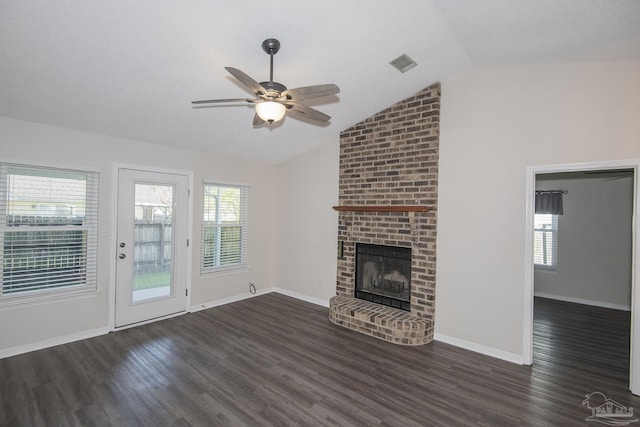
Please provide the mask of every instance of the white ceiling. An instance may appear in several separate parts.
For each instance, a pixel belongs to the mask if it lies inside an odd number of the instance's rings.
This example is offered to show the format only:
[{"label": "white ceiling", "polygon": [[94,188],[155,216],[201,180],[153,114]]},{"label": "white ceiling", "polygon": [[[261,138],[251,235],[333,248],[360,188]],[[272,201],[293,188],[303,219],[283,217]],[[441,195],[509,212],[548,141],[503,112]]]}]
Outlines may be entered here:
[{"label": "white ceiling", "polygon": [[[160,144],[274,163],[282,162],[326,140],[337,140],[340,131],[423,88],[474,65],[592,61],[640,60],[640,0],[379,0],[271,1],[159,0],[0,0],[0,115]],[[308,104],[333,117],[330,126],[311,125],[289,117],[271,128],[252,128],[253,110],[249,105],[192,109],[191,100],[245,97],[249,95],[223,67],[237,67],[258,81],[269,80],[269,57],[261,49],[262,40],[272,37],[279,39],[282,47],[275,57],[274,79],[290,88],[325,83],[337,83],[342,93]],[[387,63],[405,52],[419,64],[403,75]]]}]

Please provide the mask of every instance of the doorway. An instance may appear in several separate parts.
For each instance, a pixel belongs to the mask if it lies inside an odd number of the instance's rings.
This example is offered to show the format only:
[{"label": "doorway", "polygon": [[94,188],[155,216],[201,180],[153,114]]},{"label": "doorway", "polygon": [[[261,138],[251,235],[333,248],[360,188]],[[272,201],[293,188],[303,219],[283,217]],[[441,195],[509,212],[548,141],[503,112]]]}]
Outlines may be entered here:
[{"label": "doorway", "polygon": [[187,268],[189,175],[123,168],[117,170],[117,230],[116,234],[115,303],[114,326],[119,328],[183,312],[187,310]]},{"label": "doorway", "polygon": [[[527,168],[527,196],[526,237],[525,300],[524,336],[523,345],[524,363],[530,365],[533,361],[533,319],[534,297],[534,280],[536,273],[534,266],[534,258],[540,255],[534,253],[535,224],[534,203],[536,177],[547,174],[556,174],[560,176],[569,173],[596,175],[608,179],[612,178],[616,171],[625,170],[632,174],[631,209],[630,227],[631,241],[626,254],[630,259],[630,272],[627,272],[627,279],[630,274],[631,290],[631,296],[627,299],[631,309],[631,330],[636,331],[635,336],[631,335],[631,348],[629,386],[634,394],[640,394],[640,372],[633,367],[640,367],[640,337],[638,326],[638,314],[635,308],[638,307],[638,293],[634,291],[639,280],[638,269],[639,240],[637,227],[634,227],[638,210],[638,171],[640,167],[640,160],[611,162],[531,167]],[[566,290],[572,287],[571,279],[560,274],[555,278],[559,293],[565,293],[565,301],[583,303],[600,298],[585,297],[580,298]],[[610,307],[620,308],[626,304],[609,303]],[[564,286],[564,292],[559,291]],[[560,188],[555,190],[564,190]]]}]

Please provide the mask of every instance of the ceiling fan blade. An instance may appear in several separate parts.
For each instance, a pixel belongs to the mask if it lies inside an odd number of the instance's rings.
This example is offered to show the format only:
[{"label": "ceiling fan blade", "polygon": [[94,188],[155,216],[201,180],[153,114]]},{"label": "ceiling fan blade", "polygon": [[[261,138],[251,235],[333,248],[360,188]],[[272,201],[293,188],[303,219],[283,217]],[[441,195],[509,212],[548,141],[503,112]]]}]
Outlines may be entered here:
[{"label": "ceiling fan blade", "polygon": [[258,101],[258,99],[244,98],[232,98],[230,99],[222,99],[206,100],[192,101],[192,104],[200,104],[217,103],[238,102],[243,102],[254,103]]},{"label": "ceiling fan blade", "polygon": [[304,117],[311,120],[322,122],[328,122],[331,118],[330,116],[310,107],[294,102],[290,102],[284,105],[290,110],[300,114]]},{"label": "ceiling fan blade", "polygon": [[266,122],[259,117],[257,113],[254,115],[253,122],[253,126],[255,127],[264,125]]},{"label": "ceiling fan blade", "polygon": [[333,84],[325,84],[321,85],[316,85],[290,89],[283,92],[282,95],[287,97],[289,99],[296,101],[332,95],[336,94],[340,92],[340,90],[337,85]]},{"label": "ceiling fan blade", "polygon": [[230,67],[225,67],[226,70],[231,74],[245,86],[258,95],[262,94],[267,95],[267,90],[259,83],[242,71],[238,69]]}]

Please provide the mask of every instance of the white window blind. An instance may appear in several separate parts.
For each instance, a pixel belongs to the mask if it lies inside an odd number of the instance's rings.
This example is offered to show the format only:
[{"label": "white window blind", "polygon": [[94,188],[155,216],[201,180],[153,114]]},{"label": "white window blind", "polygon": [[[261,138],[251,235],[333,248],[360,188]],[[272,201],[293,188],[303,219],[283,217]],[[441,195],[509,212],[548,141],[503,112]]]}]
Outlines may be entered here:
[{"label": "white window blind", "polygon": [[213,183],[204,181],[203,186],[203,211],[201,235],[201,274],[225,270],[247,268],[248,230],[248,187]]},{"label": "white window blind", "polygon": [[534,214],[534,264],[539,267],[554,269],[557,267],[557,247],[558,225],[558,215],[550,214]]},{"label": "white window blind", "polygon": [[0,257],[2,261],[0,276],[2,285],[0,301],[62,293],[72,293],[96,289],[98,194],[98,172],[92,172],[16,164],[0,163]]}]

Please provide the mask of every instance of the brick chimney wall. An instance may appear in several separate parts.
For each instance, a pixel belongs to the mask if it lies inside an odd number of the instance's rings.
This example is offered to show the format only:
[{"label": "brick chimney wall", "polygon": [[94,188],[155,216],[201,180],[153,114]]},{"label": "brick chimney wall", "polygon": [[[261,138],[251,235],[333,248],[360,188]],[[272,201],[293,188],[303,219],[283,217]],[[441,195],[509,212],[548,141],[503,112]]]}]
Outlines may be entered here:
[{"label": "brick chimney wall", "polygon": [[434,321],[435,299],[437,194],[438,187],[439,120],[441,86],[437,83],[341,132],[340,151],[339,204],[343,206],[350,205],[418,205],[433,208],[431,212],[339,212],[338,240],[343,246],[343,256],[338,259],[337,296],[353,297],[355,274],[355,244],[359,243],[412,247],[411,304],[411,314]]}]

